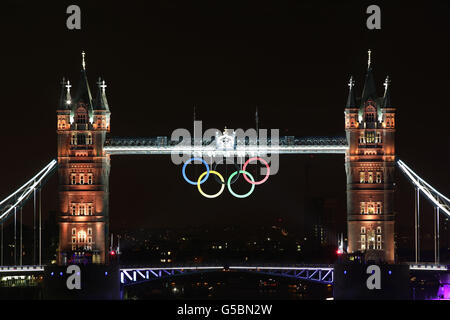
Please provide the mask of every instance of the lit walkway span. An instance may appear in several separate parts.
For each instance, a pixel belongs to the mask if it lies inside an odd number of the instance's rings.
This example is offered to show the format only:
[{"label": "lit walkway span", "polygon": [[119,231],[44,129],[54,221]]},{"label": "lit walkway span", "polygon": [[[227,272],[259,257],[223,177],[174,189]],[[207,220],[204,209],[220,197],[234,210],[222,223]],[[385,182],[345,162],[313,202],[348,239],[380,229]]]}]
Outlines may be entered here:
[{"label": "lit walkway span", "polygon": [[301,138],[285,136],[274,142],[270,139],[259,142],[242,141],[236,140],[236,142],[224,147],[213,139],[208,141],[196,141],[192,140],[190,144],[182,143],[178,141],[167,140],[167,137],[145,138],[111,138],[106,140],[104,149],[108,154],[115,155],[140,154],[165,154],[180,153],[189,154],[197,157],[206,156],[222,156],[226,157],[235,156],[241,157],[248,156],[256,156],[268,154],[344,154],[348,149],[347,141],[345,137],[305,137]]},{"label": "lit walkway span", "polygon": [[327,265],[319,265],[315,266],[294,266],[290,267],[264,266],[231,266],[227,267],[219,266],[176,267],[152,267],[120,268],[121,283],[124,285],[130,285],[157,279],[188,274],[204,272],[215,272],[219,271],[226,272],[234,271],[249,272],[258,272],[264,274],[275,276],[289,277],[294,278],[328,284],[332,284],[334,270],[333,266]]}]

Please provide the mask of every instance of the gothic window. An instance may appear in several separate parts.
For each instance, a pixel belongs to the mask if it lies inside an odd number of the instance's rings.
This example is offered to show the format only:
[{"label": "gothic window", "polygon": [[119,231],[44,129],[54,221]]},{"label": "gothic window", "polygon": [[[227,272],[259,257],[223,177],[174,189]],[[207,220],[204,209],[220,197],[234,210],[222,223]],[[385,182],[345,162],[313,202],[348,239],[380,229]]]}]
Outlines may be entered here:
[{"label": "gothic window", "polygon": [[365,213],[365,202],[361,202],[360,205],[360,213],[363,214]]},{"label": "gothic window", "polygon": [[364,135],[364,133],[361,133],[359,139],[359,143],[362,144],[363,144],[365,140]]},{"label": "gothic window", "polygon": [[376,109],[372,106],[370,105],[366,107],[365,114],[365,121],[368,122],[372,122],[376,121]]},{"label": "gothic window", "polygon": [[88,228],[88,235],[92,235],[92,228]]},{"label": "gothic window", "polygon": [[93,175],[92,174],[88,174],[88,183],[89,185],[93,184]]},{"label": "gothic window", "polygon": [[366,132],[366,134],[365,139],[366,143],[375,143],[375,132],[371,131],[370,131]]},{"label": "gothic window", "polygon": [[76,243],[76,238],[74,235],[72,238],[72,243]]},{"label": "gothic window", "polygon": [[362,171],[360,173],[360,183],[365,183],[365,173],[366,172]]},{"label": "gothic window", "polygon": [[76,235],[76,228],[72,228],[72,235]]},{"label": "gothic window", "polygon": [[86,143],[86,135],[82,134],[78,134],[77,137],[77,144],[80,145],[85,145]]},{"label": "gothic window", "polygon": [[373,203],[368,203],[368,208],[367,210],[368,214],[374,214],[375,210],[374,205]]},{"label": "gothic window", "polygon": [[377,240],[376,238],[377,242],[377,246],[376,249],[380,250],[382,249],[381,236],[382,235],[377,235]]},{"label": "gothic window", "polygon": [[71,137],[71,143],[72,145],[76,145],[77,143],[77,138],[76,134],[73,134]]},{"label": "gothic window", "polygon": [[88,237],[88,243],[91,244],[92,242],[92,237]]},{"label": "gothic window", "polygon": [[376,183],[382,183],[382,174],[381,172],[377,172],[376,175]]},{"label": "gothic window", "polygon": [[84,231],[79,231],[78,234],[78,241],[79,243],[83,243],[86,242],[86,232]]},{"label": "gothic window", "polygon": [[88,207],[88,215],[92,215],[93,210],[92,209],[92,204],[89,204]]},{"label": "gothic window", "polygon": [[91,145],[92,143],[92,134],[90,133],[89,132],[87,136],[87,140],[86,144]]},{"label": "gothic window", "polygon": [[366,232],[366,228],[365,227],[361,227],[361,234],[365,234]]},{"label": "gothic window", "polygon": [[87,122],[87,116],[88,116],[85,108],[81,107],[77,109],[76,116],[76,123],[79,124],[86,124]]},{"label": "gothic window", "polygon": [[382,143],[382,141],[381,132],[377,132],[376,139],[376,143]]},{"label": "gothic window", "polygon": [[82,203],[79,207],[79,214],[81,215],[85,215],[85,205],[83,204]]},{"label": "gothic window", "polygon": [[72,215],[76,215],[77,213],[76,209],[76,205],[74,204],[72,204]]},{"label": "gothic window", "polygon": [[366,236],[367,235],[363,234],[361,236],[361,250],[365,250],[366,248]]},{"label": "gothic window", "polygon": [[368,183],[373,183],[373,172],[369,171],[371,172],[368,172]]},{"label": "gothic window", "polygon": [[377,227],[377,234],[381,234],[381,227]]},{"label": "gothic window", "polygon": [[80,184],[84,184],[84,175],[82,174],[80,174]]},{"label": "gothic window", "polygon": [[76,174],[71,174],[71,183],[72,185],[76,184]]},{"label": "gothic window", "polygon": [[377,202],[376,207],[376,212],[377,214],[381,214],[382,212],[382,207],[381,202]]}]

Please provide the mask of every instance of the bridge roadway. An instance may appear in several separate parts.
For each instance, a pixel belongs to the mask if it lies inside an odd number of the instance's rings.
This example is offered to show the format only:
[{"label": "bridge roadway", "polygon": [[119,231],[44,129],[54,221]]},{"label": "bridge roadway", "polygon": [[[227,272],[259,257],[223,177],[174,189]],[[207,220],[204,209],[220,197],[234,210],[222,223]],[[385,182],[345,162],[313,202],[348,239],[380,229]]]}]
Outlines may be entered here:
[{"label": "bridge roadway", "polygon": [[[274,266],[257,266],[243,265],[239,266],[235,265],[227,266],[203,266],[199,265],[191,266],[177,266],[179,267],[166,266],[120,267],[120,281],[122,285],[130,285],[163,278],[202,272],[228,272],[232,271],[251,272],[257,272],[268,275],[277,276],[288,277],[325,284],[333,284],[334,278],[334,265],[322,265],[316,264],[314,265],[296,265]],[[23,275],[36,275],[45,273],[46,265],[36,266],[0,266],[0,276]],[[445,272],[449,271],[450,265],[429,263],[408,263],[410,271],[422,271]]]},{"label": "bridge roadway", "polygon": [[213,140],[209,141],[202,140],[198,141],[192,140],[190,144],[182,143],[171,140],[167,141],[167,137],[147,138],[111,138],[106,140],[104,148],[105,152],[112,155],[143,154],[189,154],[195,156],[214,156],[233,157],[254,156],[272,154],[344,154],[348,149],[348,144],[345,137],[304,137],[300,138],[287,136],[284,136],[274,142],[270,139],[259,142],[253,142],[237,140],[235,144],[222,147]]}]

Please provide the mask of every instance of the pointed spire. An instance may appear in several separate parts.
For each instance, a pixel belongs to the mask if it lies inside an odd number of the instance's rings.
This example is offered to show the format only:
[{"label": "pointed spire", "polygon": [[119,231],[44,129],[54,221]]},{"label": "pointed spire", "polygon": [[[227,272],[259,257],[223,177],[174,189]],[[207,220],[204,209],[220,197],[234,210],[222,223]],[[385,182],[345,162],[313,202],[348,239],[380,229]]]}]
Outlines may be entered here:
[{"label": "pointed spire", "polygon": [[356,101],[353,88],[355,84],[355,80],[354,82],[353,77],[352,75],[349,80],[348,87],[349,85],[349,91],[346,106],[346,108],[355,108],[356,106]]},{"label": "pointed spire", "polygon": [[81,102],[88,105],[88,108],[91,109],[92,107],[92,96],[88,82],[86,71],[85,57],[85,53],[83,50],[82,55],[82,67],[80,80],[77,87],[77,91],[75,97],[75,101],[77,104]]},{"label": "pointed spire", "polygon": [[383,98],[383,106],[384,108],[388,108],[391,107],[390,94],[390,82],[389,76],[387,76],[384,83],[385,90]]},{"label": "pointed spire", "polygon": [[374,78],[372,73],[371,56],[371,50],[368,50],[368,67],[366,75],[365,80],[364,86],[362,94],[362,99],[361,103],[364,104],[368,99],[374,100],[377,98],[376,94],[376,90]]},{"label": "pointed spire", "polygon": [[97,82],[98,88],[97,95],[93,105],[93,109],[96,110],[104,110],[109,111],[109,107],[106,96],[106,90],[107,84],[106,86],[104,79],[103,81],[101,77],[99,77]]}]

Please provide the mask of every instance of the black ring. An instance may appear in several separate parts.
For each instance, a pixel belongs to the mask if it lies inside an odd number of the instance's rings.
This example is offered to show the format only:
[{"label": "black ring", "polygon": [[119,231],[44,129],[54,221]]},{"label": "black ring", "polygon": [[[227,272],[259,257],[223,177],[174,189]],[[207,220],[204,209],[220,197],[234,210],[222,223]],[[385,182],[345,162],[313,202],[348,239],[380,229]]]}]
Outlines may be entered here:
[{"label": "black ring", "polygon": [[[236,170],[237,168],[238,173],[236,176],[236,178],[233,178],[231,182],[230,180],[230,185],[235,183],[238,179],[241,173],[240,174],[240,170],[242,170],[242,163],[240,168],[237,163],[234,163]],[[227,179],[225,179],[225,182],[220,181],[219,177],[216,175],[214,175],[214,179],[220,184],[225,185]],[[216,162],[215,161],[212,167],[212,170],[215,171],[216,171],[216,168],[219,163]],[[221,165],[222,163],[222,162],[220,163]]]}]

